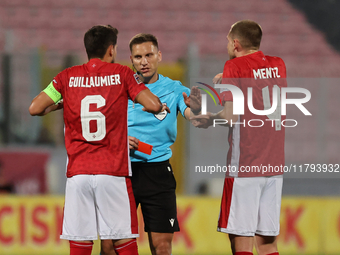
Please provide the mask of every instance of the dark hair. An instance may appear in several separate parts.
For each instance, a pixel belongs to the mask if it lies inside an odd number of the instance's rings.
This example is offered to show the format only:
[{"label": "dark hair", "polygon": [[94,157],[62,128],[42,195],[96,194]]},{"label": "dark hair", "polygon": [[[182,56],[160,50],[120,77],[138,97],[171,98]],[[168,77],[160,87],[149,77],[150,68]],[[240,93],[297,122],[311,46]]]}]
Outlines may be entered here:
[{"label": "dark hair", "polygon": [[235,38],[239,39],[241,46],[246,49],[259,49],[262,37],[262,30],[261,26],[257,23],[253,21],[249,20],[243,20],[237,22],[233,25],[232,26],[229,34],[232,39],[236,39]]},{"label": "dark hair", "polygon": [[158,43],[157,39],[154,35],[150,34],[147,34],[142,33],[135,35],[130,41],[129,45],[130,49],[131,52],[132,50],[133,45],[140,44],[147,42],[152,42],[152,44],[158,48]]},{"label": "dark hair", "polygon": [[96,25],[91,28],[85,33],[84,38],[84,42],[86,50],[87,55],[89,59],[94,58],[103,58],[107,50],[110,45],[116,45],[117,41],[117,38],[118,30],[109,25]]}]

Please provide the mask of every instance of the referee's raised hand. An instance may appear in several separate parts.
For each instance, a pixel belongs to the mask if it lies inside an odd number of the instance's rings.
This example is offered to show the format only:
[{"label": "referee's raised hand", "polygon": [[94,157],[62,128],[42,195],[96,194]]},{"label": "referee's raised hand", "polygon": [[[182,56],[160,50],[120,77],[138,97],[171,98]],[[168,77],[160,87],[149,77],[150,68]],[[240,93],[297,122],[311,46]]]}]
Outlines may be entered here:
[{"label": "referee's raised hand", "polygon": [[190,96],[186,96],[188,95],[184,92],[183,93],[184,101],[187,106],[190,107],[191,111],[196,115],[201,111],[201,93],[197,86],[196,88],[195,86],[191,88]]}]

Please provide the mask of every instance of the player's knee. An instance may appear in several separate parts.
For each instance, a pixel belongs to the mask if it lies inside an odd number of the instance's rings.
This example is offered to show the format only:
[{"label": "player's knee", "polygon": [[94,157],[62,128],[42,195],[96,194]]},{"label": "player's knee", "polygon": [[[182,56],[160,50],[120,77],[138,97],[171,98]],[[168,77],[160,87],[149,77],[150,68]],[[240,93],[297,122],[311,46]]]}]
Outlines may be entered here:
[{"label": "player's knee", "polygon": [[257,253],[260,255],[267,255],[276,254],[274,255],[278,254],[277,251],[277,246],[275,245],[267,245],[265,246],[261,245],[263,246],[258,246],[257,249]]},{"label": "player's knee", "polygon": [[171,242],[167,241],[161,241],[159,242],[155,245],[154,246],[156,255],[171,255]]},{"label": "player's knee", "polygon": [[257,251],[259,255],[276,254],[275,252],[277,252],[277,245],[276,238],[274,237],[265,237],[267,238],[263,238],[262,242],[258,242],[257,245]]},{"label": "player's knee", "polygon": [[101,255],[108,255],[115,254],[114,251],[114,246],[112,241],[110,240],[102,240],[101,243]]}]

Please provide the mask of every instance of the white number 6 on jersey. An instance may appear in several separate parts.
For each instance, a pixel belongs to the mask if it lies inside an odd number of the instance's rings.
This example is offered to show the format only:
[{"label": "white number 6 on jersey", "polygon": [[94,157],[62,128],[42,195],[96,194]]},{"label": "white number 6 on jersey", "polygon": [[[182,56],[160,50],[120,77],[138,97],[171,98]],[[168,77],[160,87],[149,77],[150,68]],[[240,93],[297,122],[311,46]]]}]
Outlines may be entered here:
[{"label": "white number 6 on jersey", "polygon": [[[106,103],[105,99],[100,95],[89,95],[91,96],[86,96],[81,102],[81,116],[82,134],[84,138],[88,141],[99,141],[103,139],[106,135],[106,122],[105,117],[100,111],[96,111],[90,112],[90,104],[96,104],[98,109],[99,108],[105,105]],[[97,131],[92,133],[90,131],[90,121],[92,120],[96,120],[97,126]]]}]

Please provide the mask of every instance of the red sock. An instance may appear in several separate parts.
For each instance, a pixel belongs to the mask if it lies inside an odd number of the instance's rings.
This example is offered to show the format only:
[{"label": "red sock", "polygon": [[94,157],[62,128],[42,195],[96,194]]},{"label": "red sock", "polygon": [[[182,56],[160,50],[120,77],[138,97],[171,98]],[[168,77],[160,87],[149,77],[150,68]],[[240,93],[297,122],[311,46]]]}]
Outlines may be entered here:
[{"label": "red sock", "polygon": [[69,241],[70,245],[70,255],[91,255],[93,243],[92,241],[91,243],[83,242]]},{"label": "red sock", "polygon": [[273,252],[275,253],[266,254],[269,255],[279,255],[279,252]]},{"label": "red sock", "polygon": [[253,253],[251,252],[237,252],[233,255],[253,255]]},{"label": "red sock", "polygon": [[138,251],[136,239],[134,239],[132,240],[117,246],[115,246],[115,250],[117,254],[118,255],[138,255]]}]

